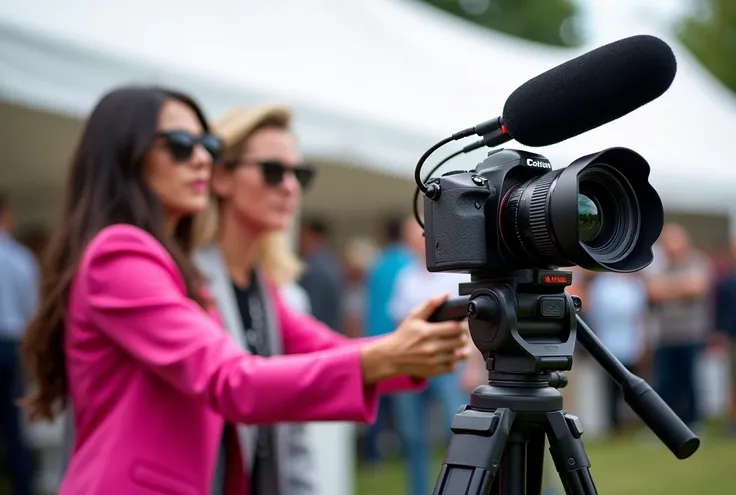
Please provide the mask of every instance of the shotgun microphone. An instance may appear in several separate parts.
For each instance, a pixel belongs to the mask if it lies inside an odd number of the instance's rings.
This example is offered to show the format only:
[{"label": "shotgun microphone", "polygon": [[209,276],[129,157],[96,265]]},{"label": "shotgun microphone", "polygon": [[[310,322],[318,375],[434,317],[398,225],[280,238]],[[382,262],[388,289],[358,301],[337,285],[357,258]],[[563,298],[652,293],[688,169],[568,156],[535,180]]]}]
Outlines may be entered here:
[{"label": "shotgun microphone", "polygon": [[465,137],[475,134],[484,138],[466,147],[465,152],[485,146],[497,146],[513,139],[526,146],[537,147],[551,145],[581,134],[615,120],[658,98],[667,91],[674,79],[677,69],[676,59],[670,47],[661,39],[648,35],[636,35],[605,45],[568,61],[529,80],[514,91],[506,100],[502,115],[455,134]]}]

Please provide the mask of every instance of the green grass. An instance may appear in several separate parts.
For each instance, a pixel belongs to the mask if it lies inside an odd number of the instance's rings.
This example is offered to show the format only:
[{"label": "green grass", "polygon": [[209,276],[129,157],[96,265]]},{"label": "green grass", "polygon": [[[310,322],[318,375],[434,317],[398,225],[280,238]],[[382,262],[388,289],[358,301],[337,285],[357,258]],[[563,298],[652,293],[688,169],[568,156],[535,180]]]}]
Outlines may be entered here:
[{"label": "green grass", "polygon": [[[718,432],[714,432],[705,438],[699,450],[689,459],[679,460],[657,440],[646,441],[632,438],[585,444],[591,462],[591,472],[600,495],[632,495],[685,494],[730,495],[736,493],[736,440],[719,438]],[[356,495],[406,495],[403,466],[401,462],[394,460],[387,462],[377,470],[370,470],[364,467],[359,468],[356,485]],[[434,486],[442,459],[441,455],[436,458],[430,487]],[[557,486],[561,487],[552,468],[544,471]],[[552,462],[548,456],[544,462]]]},{"label": "green grass", "polygon": [[[591,471],[599,493],[603,495],[678,495],[682,494],[705,495],[731,495],[736,493],[736,440],[723,438],[720,434],[720,428],[715,427],[706,436],[699,450],[688,460],[678,460],[657,440],[642,440],[631,437],[603,442],[587,442],[586,447],[591,463]],[[406,495],[403,465],[398,459],[386,461],[378,470],[360,466],[356,480],[356,495]],[[435,458],[430,486],[434,486],[442,459],[442,453]],[[560,486],[553,469],[547,464],[546,474],[556,485]],[[0,494],[9,493],[7,482],[0,475]],[[548,456],[544,462],[551,462]]]}]

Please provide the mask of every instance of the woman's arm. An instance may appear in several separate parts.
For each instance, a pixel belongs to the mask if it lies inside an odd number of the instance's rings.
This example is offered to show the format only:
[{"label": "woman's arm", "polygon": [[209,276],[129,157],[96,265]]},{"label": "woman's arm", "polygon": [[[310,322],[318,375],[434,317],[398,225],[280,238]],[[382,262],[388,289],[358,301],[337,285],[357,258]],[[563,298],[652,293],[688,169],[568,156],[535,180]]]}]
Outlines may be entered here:
[{"label": "woman's arm", "polygon": [[[275,302],[282,333],[284,352],[288,354],[295,354],[308,353],[347,346],[357,346],[374,338],[364,338],[352,339],[336,332],[312,316],[297,312],[290,308],[278,291],[272,287],[271,294]],[[410,305],[397,321],[400,321],[409,314],[414,307]]]},{"label": "woman's arm", "polygon": [[172,259],[161,245],[142,230],[128,226],[115,226],[107,229],[96,238],[86,252],[78,278],[79,288],[88,306],[93,324],[119,348],[133,357],[149,372],[156,375],[181,392],[205,401],[231,421],[258,424],[285,422],[331,420],[372,421],[375,413],[376,387],[364,386],[364,375],[373,375],[376,380],[386,377],[380,372],[391,373],[389,366],[367,374],[361,361],[361,350],[356,346],[345,346],[308,355],[282,356],[264,359],[243,352],[209,314],[186,296],[182,279]]},{"label": "woman's arm", "polygon": [[[339,349],[359,348],[367,342],[375,340],[375,338],[365,338],[351,339],[335,332],[312,316],[292,310],[289,306],[276,291],[272,291],[282,335],[284,351],[287,355],[296,354],[307,354]],[[378,387],[379,393],[388,393],[411,390],[422,390],[426,385],[426,380],[410,378],[403,376],[380,381]]]}]

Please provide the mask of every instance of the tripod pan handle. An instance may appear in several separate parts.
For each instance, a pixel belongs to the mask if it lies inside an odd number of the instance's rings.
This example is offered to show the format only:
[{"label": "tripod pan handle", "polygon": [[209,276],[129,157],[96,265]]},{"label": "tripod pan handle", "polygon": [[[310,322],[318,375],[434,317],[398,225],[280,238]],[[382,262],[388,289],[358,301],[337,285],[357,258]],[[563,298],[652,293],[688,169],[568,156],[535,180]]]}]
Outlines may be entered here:
[{"label": "tripod pan handle", "polygon": [[632,409],[673,453],[679,459],[686,459],[696,452],[700,444],[700,440],[655,391],[642,378],[636,377],[634,383],[629,382],[623,388],[624,398]]},{"label": "tripod pan handle", "polygon": [[427,320],[431,322],[452,321],[452,320],[459,321],[466,319],[468,316],[468,304],[470,300],[469,296],[450,299],[439,307]]},{"label": "tripod pan handle", "polygon": [[623,365],[604,345],[580,316],[576,315],[578,340],[590,354],[622,389],[625,400],[633,410],[658,437],[673,453],[678,459],[684,459],[690,456],[699,448],[700,440],[653,389],[641,378],[628,371]]}]

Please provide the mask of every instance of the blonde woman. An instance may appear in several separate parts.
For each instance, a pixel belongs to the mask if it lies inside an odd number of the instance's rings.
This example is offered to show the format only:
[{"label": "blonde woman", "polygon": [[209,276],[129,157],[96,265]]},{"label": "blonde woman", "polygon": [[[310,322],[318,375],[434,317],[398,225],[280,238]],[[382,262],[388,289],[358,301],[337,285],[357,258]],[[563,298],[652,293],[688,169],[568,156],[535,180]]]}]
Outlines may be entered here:
[{"label": "blonde woman", "polygon": [[[214,199],[208,214],[200,220],[204,234],[204,246],[195,257],[197,265],[209,281],[210,291],[226,327],[243,348],[254,354],[265,356],[315,353],[315,366],[323,359],[318,351],[339,348],[349,349],[366,343],[345,338],[309,316],[294,311],[284,300],[284,288],[292,286],[302,267],[288,245],[286,233],[293,220],[302,189],[308,187],[315,173],[313,168],[303,163],[295,138],[289,128],[291,117],[289,109],[278,107],[259,107],[231,111],[214,124],[214,131],[224,142],[223,158],[213,172],[211,184]],[[215,485],[219,484],[234,462],[241,462],[250,482],[250,495],[291,495],[315,493],[316,489],[311,455],[303,424],[243,425],[235,427],[240,448],[234,451],[223,444],[215,476]],[[453,368],[457,360],[464,358],[464,351],[453,344],[445,347],[451,360],[446,369]],[[324,389],[315,396],[311,393],[302,393],[303,402],[293,404],[295,408],[311,407],[307,403],[320,400],[319,393],[331,393]],[[452,341],[463,341],[461,326],[447,327]],[[408,379],[404,385],[381,387],[385,391],[411,387]],[[275,385],[271,393],[278,396],[283,391]]]}]

